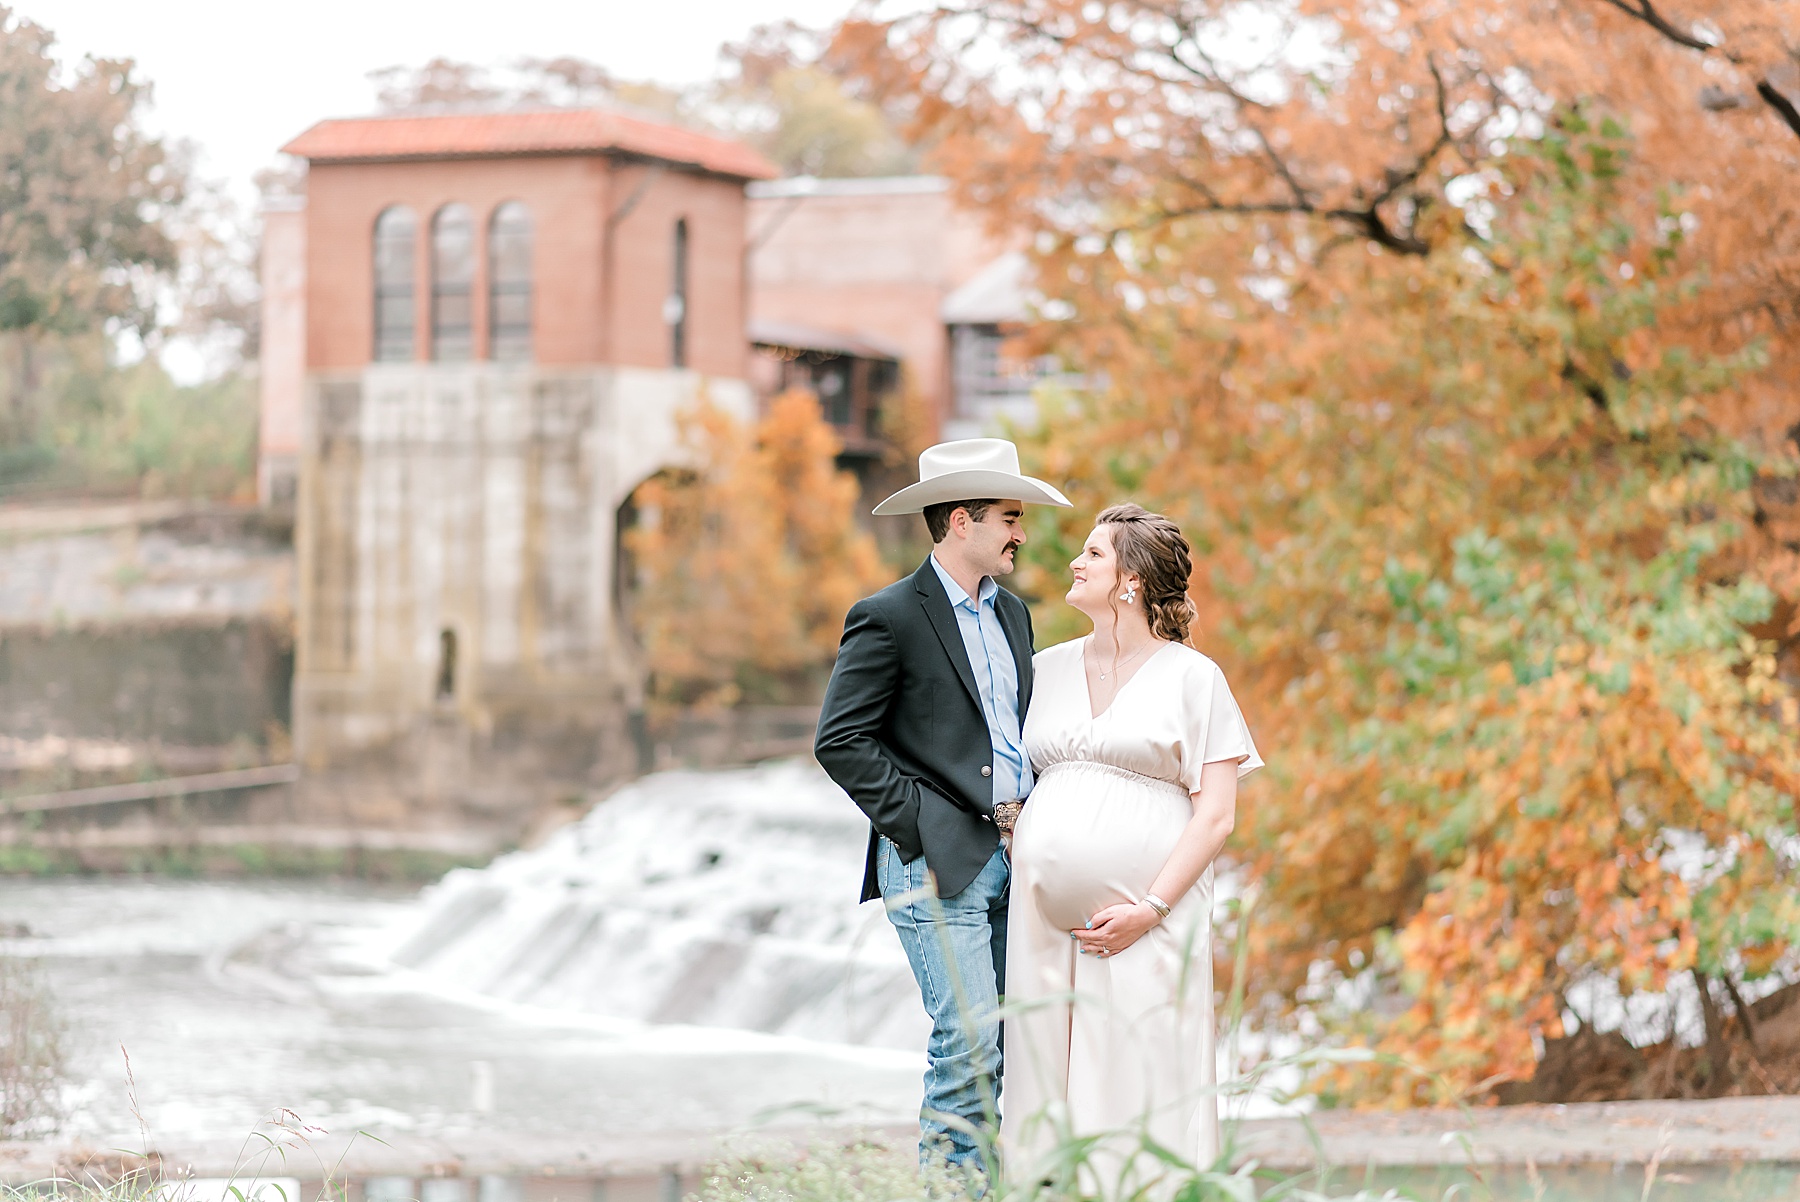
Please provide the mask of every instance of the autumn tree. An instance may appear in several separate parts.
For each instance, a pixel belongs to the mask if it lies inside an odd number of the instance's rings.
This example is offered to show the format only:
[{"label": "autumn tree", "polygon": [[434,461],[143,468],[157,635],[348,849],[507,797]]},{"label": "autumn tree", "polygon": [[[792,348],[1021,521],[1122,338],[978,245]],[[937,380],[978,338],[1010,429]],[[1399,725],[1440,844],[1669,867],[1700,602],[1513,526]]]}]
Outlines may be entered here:
[{"label": "autumn tree", "polygon": [[394,65],[367,73],[375,87],[378,107],[388,113],[442,113],[552,107],[627,107],[669,120],[703,123],[704,119],[696,110],[703,97],[689,90],[648,81],[619,78],[602,65],[576,56],[538,57],[525,56],[502,64],[486,65],[435,57],[418,66]]},{"label": "autumn tree", "polygon": [[143,273],[170,269],[174,250],[158,223],[182,198],[182,179],[168,162],[160,142],[144,133],[138,121],[147,90],[128,61],[86,59],[64,76],[51,52],[54,37],[46,30],[0,6],[0,330],[72,330],[115,319],[143,325],[153,319]]},{"label": "autumn tree", "polygon": [[82,488],[112,493],[242,495],[254,482],[256,402],[253,380],[230,371],[195,387],[176,386],[151,353],[123,363],[122,334],[147,353],[171,329],[243,348],[254,336],[249,244],[220,190],[191,186],[187,166],[142,125],[149,87],[129,61],[88,59],[72,64],[57,61],[52,33],[0,6],[0,493],[24,487]]},{"label": "autumn tree", "polygon": [[814,31],[788,22],[754,28],[744,40],[722,48],[721,72],[714,79],[683,88],[617,76],[602,65],[576,57],[522,58],[494,67],[436,57],[418,66],[392,66],[369,73],[381,109],[395,113],[473,112],[538,107],[615,107],[737,138],[759,149],[786,174],[841,177],[905,174],[918,169],[918,148],[903,137],[900,114],[856,92],[851,82],[823,59],[823,39]]},{"label": "autumn tree", "polygon": [[835,69],[826,54],[827,42],[819,33],[789,21],[755,27],[743,41],[726,45],[721,55],[726,71],[711,87],[721,124],[754,145],[787,174],[835,178],[911,174],[919,169],[921,147],[905,135],[903,113],[866,93],[853,76]]},{"label": "autumn tree", "polygon": [[[1279,1016],[1353,980],[1385,1004],[1343,1016],[1338,1037],[1402,1054],[1435,1077],[1383,1069],[1331,1075],[1319,1087],[1349,1099],[1425,1102],[1532,1075],[1535,1039],[1555,1038],[1591,993],[1653,993],[1691,974],[1706,1006],[1725,1009],[1795,955],[1796,648],[1800,648],[1800,514],[1794,511],[1797,215],[1800,127],[1790,117],[1798,27],[1782,5],[1749,2],[1678,20],[1647,1],[1264,6],[1008,0],[848,22],[831,52],[875,89],[906,98],[964,199],[1034,235],[1042,291],[1060,317],[1039,335],[1096,383],[1091,391],[1050,398],[1031,452],[1040,473],[1069,483],[1075,516],[1044,515],[1024,585],[1047,597],[1094,509],[1126,495],[1177,515],[1202,549],[1203,646],[1242,679],[1272,778],[1246,795],[1236,850],[1259,890],[1252,974]],[[1742,1088],[1715,1065],[1706,1089]]]},{"label": "autumn tree", "polygon": [[39,358],[33,352],[42,336],[88,332],[116,322],[147,331],[154,323],[157,276],[174,268],[175,248],[160,222],[182,199],[183,180],[166,158],[161,142],[142,131],[140,116],[147,89],[127,61],[87,59],[64,72],[53,54],[50,32],[0,6],[0,325],[14,369],[0,439],[16,445],[35,436]]},{"label": "autumn tree", "polygon": [[632,616],[649,670],[651,703],[661,709],[815,701],[830,668],[846,612],[854,602],[891,580],[868,533],[856,526],[857,483],[834,462],[842,447],[810,393],[795,391],[773,398],[763,419],[750,427],[715,405],[704,404],[682,419],[691,466],[650,479],[633,494],[639,523],[625,536],[634,574]]}]

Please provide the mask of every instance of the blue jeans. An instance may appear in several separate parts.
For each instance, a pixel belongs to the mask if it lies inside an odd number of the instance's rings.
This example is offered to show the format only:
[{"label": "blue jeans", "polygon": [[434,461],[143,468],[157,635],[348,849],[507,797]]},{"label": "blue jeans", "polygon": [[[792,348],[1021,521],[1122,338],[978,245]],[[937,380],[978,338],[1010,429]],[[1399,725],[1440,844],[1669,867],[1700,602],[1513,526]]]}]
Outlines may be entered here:
[{"label": "blue jeans", "polygon": [[984,1159],[981,1142],[967,1127],[986,1131],[990,1143],[996,1133],[1001,1061],[999,1005],[1004,973],[1010,868],[1003,849],[997,848],[987,865],[965,889],[950,898],[938,899],[923,856],[905,864],[895,846],[883,837],[878,846],[877,873],[883,899],[911,965],[932,1023],[921,1117],[921,1159],[933,1153],[945,1156],[954,1166],[993,1169]]}]

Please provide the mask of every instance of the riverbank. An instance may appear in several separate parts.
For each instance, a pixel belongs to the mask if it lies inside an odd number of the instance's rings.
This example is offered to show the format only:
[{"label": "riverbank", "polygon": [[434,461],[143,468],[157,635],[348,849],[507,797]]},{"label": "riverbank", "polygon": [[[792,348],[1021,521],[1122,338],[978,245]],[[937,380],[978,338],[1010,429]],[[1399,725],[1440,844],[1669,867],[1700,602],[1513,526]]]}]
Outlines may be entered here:
[{"label": "riverbank", "polygon": [[508,847],[486,833],[366,830],[268,824],[170,828],[142,822],[61,830],[17,832],[0,845],[0,876],[44,877],[117,874],[216,880],[257,879],[341,880],[383,884],[427,885],[454,868],[482,865]]},{"label": "riverbank", "polygon": [[[70,879],[0,881],[3,951],[38,959],[68,1027],[71,1081],[64,1135],[51,1142],[0,1145],[0,1179],[17,1185],[59,1173],[117,1175],[121,1148],[147,1152],[159,1173],[213,1180],[258,1171],[287,1181],[289,1202],[311,1202],[327,1175],[345,1186],[344,1202],[675,1202],[701,1187],[707,1166],[753,1144],[791,1158],[800,1149],[865,1137],[890,1166],[908,1160],[921,1064],[917,1052],[553,1009],[516,996],[541,986],[528,959],[457,958],[427,972],[398,965],[393,955],[442,911],[413,890],[346,883]],[[1338,1182],[1369,1180],[1436,1200],[1452,1185],[1487,1182],[1472,1198],[1641,1202],[1646,1174],[1661,1174],[1653,1199],[1758,1202],[1795,1198],[1800,1166],[1800,1098],[1737,1098],[1710,1101],[1614,1103],[1253,1119],[1238,1128],[1238,1157],[1291,1180],[1329,1165]],[[258,1124],[280,1105],[321,1129],[258,1166]],[[527,874],[569,892],[577,862],[564,859]],[[697,977],[683,974],[677,995],[692,995]],[[504,940],[522,951],[544,940]]]},{"label": "riverbank", "polygon": [[[1738,1098],[1700,1101],[1657,1101],[1377,1113],[1328,1111],[1310,1117],[1245,1120],[1234,1129],[1236,1166],[1254,1164],[1274,1175],[1330,1177],[1345,1194],[1369,1184],[1435,1198],[1462,1182],[1465,1197],[1604,1200],[1609,1198],[1784,1200],[1800,1195],[1800,1098]],[[406,1196],[490,1202],[670,1202],[701,1190],[708,1173],[736,1158],[769,1162],[855,1145],[858,1156],[910,1157],[917,1130],[907,1123],[861,1126],[818,1122],[713,1130],[617,1133],[603,1128],[554,1132],[479,1124],[422,1134],[386,1129],[373,1133],[316,1132],[294,1140],[291,1127],[264,1129],[283,1151],[275,1156],[260,1137],[153,1144],[150,1157],[129,1160],[79,1141],[0,1144],[0,1179],[15,1187],[50,1177],[114,1176],[121,1168],[152,1166],[161,1176],[252,1181],[277,1176],[300,1183],[300,1200],[313,1198],[328,1175],[349,1202]]]}]

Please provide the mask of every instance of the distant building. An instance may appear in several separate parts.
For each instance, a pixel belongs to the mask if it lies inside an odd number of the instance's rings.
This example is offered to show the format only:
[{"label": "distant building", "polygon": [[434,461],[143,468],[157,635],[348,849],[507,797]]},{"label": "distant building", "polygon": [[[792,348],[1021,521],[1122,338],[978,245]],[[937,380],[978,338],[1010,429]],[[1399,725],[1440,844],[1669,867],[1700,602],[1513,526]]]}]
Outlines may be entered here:
[{"label": "distant building", "polygon": [[750,377],[763,397],[797,389],[810,392],[819,399],[821,415],[842,441],[841,466],[860,473],[868,463],[884,458],[891,449],[882,428],[882,416],[898,392],[903,351],[895,345],[870,335],[847,334],[791,323],[752,320],[748,333],[754,351]]},{"label": "distant building", "polygon": [[1029,427],[1036,419],[1035,386],[1053,371],[1049,364],[1008,352],[1007,344],[1030,315],[1028,260],[1022,252],[1012,251],[995,258],[943,300],[939,310],[949,347],[949,384],[947,408],[939,430],[945,439],[971,437],[995,432],[1005,421]]},{"label": "distant building", "polygon": [[700,395],[747,415],[751,408],[745,314],[746,182],[775,174],[763,159],[739,144],[600,110],[562,110],[322,121],[283,148],[309,163],[304,210],[272,215],[264,272],[272,320],[265,346],[265,496],[277,497],[296,476],[299,613],[294,718],[297,755],[309,769],[349,767],[389,773],[397,800],[439,798],[490,810],[542,799],[545,781],[577,784],[631,770],[624,716],[634,702],[640,675],[618,617],[615,582],[619,517],[640,482],[679,459],[673,416]]},{"label": "distant building", "polygon": [[1036,364],[1010,365],[1000,350],[1008,335],[1030,317],[1025,257],[986,229],[980,218],[954,204],[946,179],[928,176],[863,179],[784,179],[750,184],[750,312],[754,323],[815,331],[815,340],[846,339],[891,347],[899,357],[907,384],[923,407],[929,432],[945,439],[992,431],[1003,417],[1030,420],[1029,390],[1041,370]]},{"label": "distant building", "polygon": [[[701,395],[749,417],[758,402],[792,387],[811,391],[844,444],[839,464],[858,475],[868,504],[915,477],[894,439],[962,437],[1033,419],[1031,389],[1043,370],[1002,350],[1030,312],[1027,259],[956,205],[939,177],[773,181],[771,165],[737,143],[608,111],[549,110],[323,121],[283,148],[309,163],[305,198],[264,211],[261,493],[266,503],[295,505],[299,595],[293,720],[296,752],[315,778],[337,767],[358,773],[358,795],[385,773],[404,812],[433,799],[504,812],[560,788],[631,771],[638,751],[624,736],[642,678],[625,622],[619,539],[641,482],[682,459],[673,417]],[[918,537],[917,520],[870,519],[891,551]]]}]

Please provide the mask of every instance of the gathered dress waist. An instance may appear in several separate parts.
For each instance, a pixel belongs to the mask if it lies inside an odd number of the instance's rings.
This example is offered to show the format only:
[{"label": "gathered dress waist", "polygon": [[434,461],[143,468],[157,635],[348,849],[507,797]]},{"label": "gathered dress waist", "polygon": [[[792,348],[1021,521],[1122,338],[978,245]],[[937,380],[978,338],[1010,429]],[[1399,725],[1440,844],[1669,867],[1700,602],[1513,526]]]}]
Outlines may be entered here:
[{"label": "gathered dress waist", "polygon": [[1046,765],[1038,770],[1038,786],[1056,775],[1073,771],[1088,771],[1101,773],[1168,792],[1185,800],[1190,797],[1189,791],[1180,783],[1142,774],[1113,764],[1088,760],[1065,760]]}]

